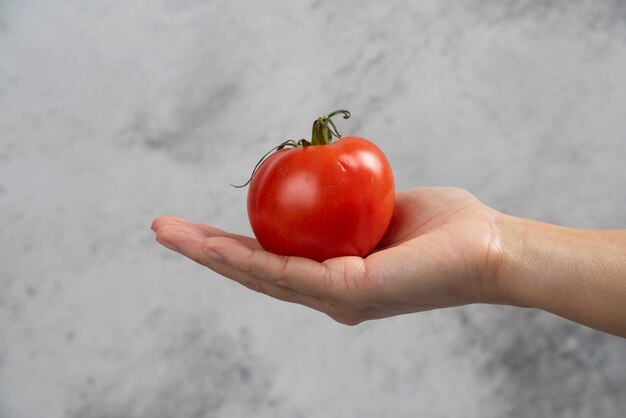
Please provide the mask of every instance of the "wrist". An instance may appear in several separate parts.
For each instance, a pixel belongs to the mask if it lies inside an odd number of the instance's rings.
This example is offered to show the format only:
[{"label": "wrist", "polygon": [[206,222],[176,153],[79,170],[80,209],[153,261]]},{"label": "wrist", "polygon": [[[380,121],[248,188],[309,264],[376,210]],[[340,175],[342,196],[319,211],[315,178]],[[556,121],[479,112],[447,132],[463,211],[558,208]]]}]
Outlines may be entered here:
[{"label": "wrist", "polygon": [[536,307],[535,299],[532,294],[536,287],[521,277],[528,276],[529,251],[528,246],[530,232],[535,226],[532,221],[501,213],[495,218],[495,233],[488,256],[488,275],[489,303],[509,305],[523,307]]},{"label": "wrist", "polygon": [[626,311],[623,304],[626,299],[626,284],[624,273],[626,269],[626,231],[579,229],[571,228],[524,219],[502,214],[497,217],[490,269],[489,294],[491,303],[537,308],[588,326],[618,335],[626,336]]}]

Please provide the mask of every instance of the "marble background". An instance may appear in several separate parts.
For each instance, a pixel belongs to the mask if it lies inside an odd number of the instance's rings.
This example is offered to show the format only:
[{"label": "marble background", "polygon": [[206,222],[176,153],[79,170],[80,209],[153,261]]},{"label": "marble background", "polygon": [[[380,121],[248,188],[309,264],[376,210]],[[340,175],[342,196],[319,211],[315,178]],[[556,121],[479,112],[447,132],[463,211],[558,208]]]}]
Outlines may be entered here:
[{"label": "marble background", "polygon": [[626,228],[626,3],[622,0],[445,0],[366,2],[351,0],[268,1],[184,0],[95,1],[65,0],[4,0],[0,2],[0,418],[317,417],[616,417],[626,415],[626,342],[539,311],[493,306],[472,306],[393,318],[347,328],[316,312],[253,293],[157,245],[149,228],[152,218],[168,213],[248,234],[244,192],[227,186],[246,179],[259,156],[284,139],[308,136],[313,117],[340,107],[351,109],[354,118],[340,124],[341,131],[371,138],[386,152],[394,168],[398,189],[430,185],[465,187],[488,204],[511,214],[580,227]]}]

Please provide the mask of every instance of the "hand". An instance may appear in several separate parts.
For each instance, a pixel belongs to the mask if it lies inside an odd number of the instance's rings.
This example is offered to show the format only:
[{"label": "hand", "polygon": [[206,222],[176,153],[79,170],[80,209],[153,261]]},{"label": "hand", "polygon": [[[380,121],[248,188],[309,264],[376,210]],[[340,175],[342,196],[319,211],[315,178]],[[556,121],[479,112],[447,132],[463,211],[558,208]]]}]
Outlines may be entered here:
[{"label": "hand", "polygon": [[497,230],[498,212],[483,205],[472,195],[464,190],[448,188],[413,189],[397,195],[395,211],[387,232],[377,249],[365,258],[355,257],[341,257],[327,260],[321,263],[305,258],[281,256],[264,251],[255,239],[225,232],[211,226],[192,223],[177,217],[159,217],[152,224],[158,242],[213,270],[250,288],[281,300],[302,304],[325,313],[337,321],[346,324],[356,324],[365,320],[470,303],[492,301],[492,278],[499,265],[501,253]]}]

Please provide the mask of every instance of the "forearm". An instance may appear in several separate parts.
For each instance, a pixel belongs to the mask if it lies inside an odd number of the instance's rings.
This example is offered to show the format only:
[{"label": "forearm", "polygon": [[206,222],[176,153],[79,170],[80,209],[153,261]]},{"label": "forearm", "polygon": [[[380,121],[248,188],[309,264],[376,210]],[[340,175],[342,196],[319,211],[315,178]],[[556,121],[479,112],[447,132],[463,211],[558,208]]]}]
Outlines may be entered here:
[{"label": "forearm", "polygon": [[501,241],[502,257],[496,276],[496,285],[503,299],[512,304],[538,308],[606,332],[626,337],[626,231],[610,230],[588,230],[568,228],[504,215],[501,225]]}]

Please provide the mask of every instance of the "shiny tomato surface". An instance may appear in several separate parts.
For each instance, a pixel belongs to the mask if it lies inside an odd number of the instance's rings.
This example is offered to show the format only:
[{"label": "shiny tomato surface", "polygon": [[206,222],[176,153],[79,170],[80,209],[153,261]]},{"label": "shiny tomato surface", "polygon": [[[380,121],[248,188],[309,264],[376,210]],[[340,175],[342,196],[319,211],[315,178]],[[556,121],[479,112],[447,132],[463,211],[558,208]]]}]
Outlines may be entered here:
[{"label": "shiny tomato surface", "polygon": [[247,208],[250,222],[255,236],[264,249],[278,254],[305,257],[320,261],[341,256],[365,256],[375,248],[387,229],[394,209],[395,194],[393,174],[389,162],[381,150],[373,143],[363,138],[351,136],[342,138],[328,145],[305,146],[277,151],[264,161],[253,176],[248,194]]}]

